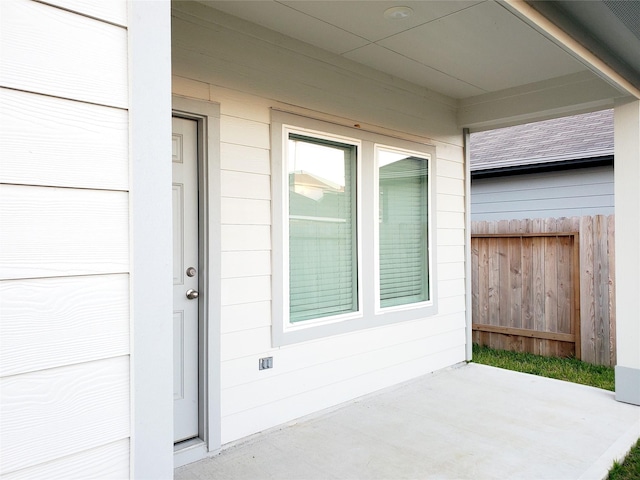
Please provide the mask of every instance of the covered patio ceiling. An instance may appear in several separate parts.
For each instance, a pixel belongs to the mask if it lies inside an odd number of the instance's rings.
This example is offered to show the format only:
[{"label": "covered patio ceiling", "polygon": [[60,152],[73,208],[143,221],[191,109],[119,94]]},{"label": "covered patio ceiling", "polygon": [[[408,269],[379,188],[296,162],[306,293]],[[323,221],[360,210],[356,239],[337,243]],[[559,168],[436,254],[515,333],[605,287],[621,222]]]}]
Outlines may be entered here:
[{"label": "covered patio ceiling", "polygon": [[[615,99],[631,95],[629,88],[601,75],[590,62],[555,39],[524,15],[515,2],[498,2],[490,0],[431,1],[253,0],[242,1],[200,0],[203,4],[267,28],[422,87],[431,95],[438,95],[457,107],[460,126],[478,130],[611,107]],[[635,12],[640,17],[640,2],[621,2],[632,6],[623,11],[607,0],[591,2],[518,2],[537,11],[559,25],[606,64],[611,66],[632,86],[640,86],[640,66],[636,60],[640,45],[640,35],[627,18]],[[595,19],[602,19],[608,27],[603,29]],[[578,4],[592,4],[583,10]]]}]

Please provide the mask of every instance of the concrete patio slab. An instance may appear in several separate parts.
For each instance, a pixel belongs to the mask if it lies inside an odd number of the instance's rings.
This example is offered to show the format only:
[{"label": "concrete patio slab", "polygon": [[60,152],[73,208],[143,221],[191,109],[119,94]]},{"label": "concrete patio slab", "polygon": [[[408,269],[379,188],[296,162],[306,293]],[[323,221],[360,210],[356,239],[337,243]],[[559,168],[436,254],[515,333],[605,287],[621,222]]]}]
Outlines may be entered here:
[{"label": "concrete patio slab", "polygon": [[606,475],[614,460],[621,459],[640,436],[640,407],[616,402],[613,392],[471,363],[437,372],[367,396],[285,426],[255,435],[224,450],[216,456],[175,470],[176,479],[466,479],[601,479]]}]

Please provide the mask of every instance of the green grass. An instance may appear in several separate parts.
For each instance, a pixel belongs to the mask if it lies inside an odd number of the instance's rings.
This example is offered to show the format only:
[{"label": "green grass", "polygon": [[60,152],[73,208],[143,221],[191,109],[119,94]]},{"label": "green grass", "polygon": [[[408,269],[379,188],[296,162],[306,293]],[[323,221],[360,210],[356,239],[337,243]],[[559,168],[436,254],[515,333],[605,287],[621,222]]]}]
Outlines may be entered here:
[{"label": "green grass", "polygon": [[[473,361],[478,363],[521,372],[592,386],[608,390],[614,391],[614,369],[610,367],[592,365],[573,358],[564,358],[546,357],[525,353],[496,350],[473,344]],[[622,463],[615,462],[608,474],[608,480],[640,480],[640,441],[639,439]]]},{"label": "green grass", "polygon": [[628,454],[623,463],[615,462],[608,475],[608,480],[636,480],[640,479],[640,439],[638,441]]},{"label": "green grass", "polygon": [[546,357],[525,353],[496,350],[474,344],[473,349],[473,362],[521,372],[592,386],[608,390],[614,391],[614,369],[610,367],[589,364],[573,358],[566,358]]}]

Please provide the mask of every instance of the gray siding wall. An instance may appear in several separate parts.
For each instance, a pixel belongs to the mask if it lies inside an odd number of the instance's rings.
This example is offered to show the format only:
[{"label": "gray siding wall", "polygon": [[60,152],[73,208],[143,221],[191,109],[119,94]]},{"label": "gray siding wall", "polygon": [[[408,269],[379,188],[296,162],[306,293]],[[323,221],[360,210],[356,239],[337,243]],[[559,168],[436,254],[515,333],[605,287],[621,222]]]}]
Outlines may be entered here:
[{"label": "gray siding wall", "polygon": [[614,191],[613,166],[564,171],[472,180],[471,190],[471,221],[483,221],[535,218],[551,218],[614,213]]}]

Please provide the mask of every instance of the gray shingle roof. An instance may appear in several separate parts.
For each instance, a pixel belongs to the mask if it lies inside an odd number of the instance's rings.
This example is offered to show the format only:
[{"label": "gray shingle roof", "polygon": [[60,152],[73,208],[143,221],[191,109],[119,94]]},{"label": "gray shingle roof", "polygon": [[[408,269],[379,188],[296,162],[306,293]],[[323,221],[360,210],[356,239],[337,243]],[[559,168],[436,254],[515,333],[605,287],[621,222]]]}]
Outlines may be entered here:
[{"label": "gray shingle roof", "polygon": [[471,170],[473,171],[547,163],[577,159],[581,159],[613,155],[613,109],[589,113],[471,134],[470,138]]}]

